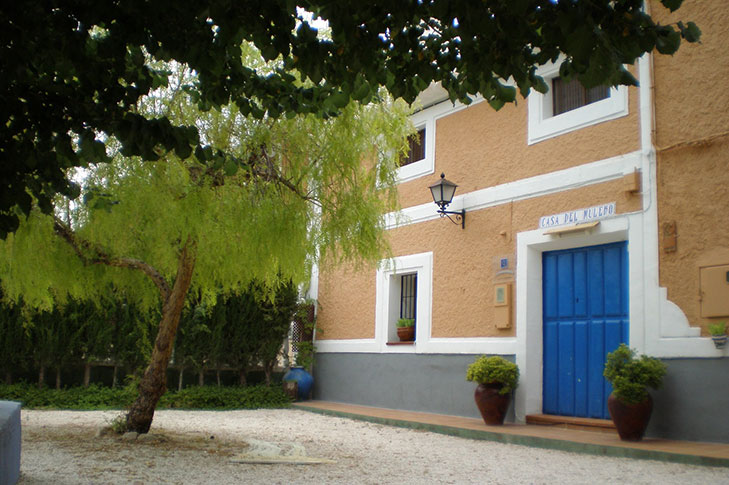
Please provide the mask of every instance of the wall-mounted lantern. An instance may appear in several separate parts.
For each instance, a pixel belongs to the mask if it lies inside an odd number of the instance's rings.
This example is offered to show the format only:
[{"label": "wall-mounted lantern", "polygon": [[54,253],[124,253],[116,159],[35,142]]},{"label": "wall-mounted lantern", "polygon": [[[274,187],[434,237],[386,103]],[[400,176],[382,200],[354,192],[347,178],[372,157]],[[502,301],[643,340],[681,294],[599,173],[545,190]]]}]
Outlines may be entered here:
[{"label": "wall-mounted lantern", "polygon": [[[459,219],[463,230],[465,227],[465,209],[458,211],[447,211],[446,208],[451,203],[458,185],[446,180],[443,172],[439,181],[429,187],[434,201],[440,209],[437,211],[441,217],[448,217],[448,219],[456,225],[458,224]],[[455,216],[455,220],[450,217],[451,214]]]}]

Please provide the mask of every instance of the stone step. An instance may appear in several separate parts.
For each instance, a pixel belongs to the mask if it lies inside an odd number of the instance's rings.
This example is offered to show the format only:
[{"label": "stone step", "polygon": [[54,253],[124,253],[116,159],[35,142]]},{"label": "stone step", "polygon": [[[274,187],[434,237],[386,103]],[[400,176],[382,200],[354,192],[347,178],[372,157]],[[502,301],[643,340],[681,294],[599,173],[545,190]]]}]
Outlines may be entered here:
[{"label": "stone step", "polygon": [[529,415],[525,418],[527,424],[556,427],[579,430],[616,433],[616,428],[611,420],[577,417],[539,414]]}]

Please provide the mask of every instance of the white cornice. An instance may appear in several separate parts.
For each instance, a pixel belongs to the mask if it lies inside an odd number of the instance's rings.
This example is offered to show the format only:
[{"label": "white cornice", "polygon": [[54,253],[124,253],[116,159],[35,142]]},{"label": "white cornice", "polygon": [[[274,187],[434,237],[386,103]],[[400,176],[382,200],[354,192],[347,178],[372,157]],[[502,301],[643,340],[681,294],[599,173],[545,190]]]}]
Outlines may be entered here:
[{"label": "white cornice", "polygon": [[[641,166],[641,151],[630,153],[574,167],[482,189],[456,196],[450,206],[450,210],[458,211],[462,209],[472,211],[520,200],[532,198],[617,179]],[[436,205],[432,202],[406,208],[398,212],[389,213],[385,215],[386,228],[389,229],[432,220],[439,218]],[[423,191],[427,190],[427,184],[423,183]]]}]

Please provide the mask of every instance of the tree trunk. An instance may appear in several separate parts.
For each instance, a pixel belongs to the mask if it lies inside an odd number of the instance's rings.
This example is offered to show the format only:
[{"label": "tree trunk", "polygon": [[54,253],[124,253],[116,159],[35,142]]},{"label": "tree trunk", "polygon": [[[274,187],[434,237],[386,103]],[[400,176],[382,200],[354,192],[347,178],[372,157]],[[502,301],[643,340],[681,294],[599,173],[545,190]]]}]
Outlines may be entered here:
[{"label": "tree trunk", "polygon": [[39,370],[38,379],[38,387],[40,390],[43,386],[45,382],[45,366],[41,365]]},{"label": "tree trunk", "polygon": [[217,386],[220,387],[221,385],[221,372],[219,368],[216,368],[216,374]]},{"label": "tree trunk", "polygon": [[62,389],[61,388],[61,370],[60,366],[56,366],[55,381],[55,388],[58,390]]},{"label": "tree trunk", "polygon": [[83,386],[88,389],[90,382],[91,366],[90,362],[86,362],[84,368],[84,373]]},{"label": "tree trunk", "polygon": [[267,386],[270,386],[271,384],[272,373],[273,369],[274,363],[273,361],[269,362],[265,362],[264,365],[265,381]]},{"label": "tree trunk", "polygon": [[239,370],[239,384],[242,388],[243,387],[247,385],[247,373],[245,368]]},{"label": "tree trunk", "polygon": [[184,371],[184,367],[180,367],[178,379],[178,392],[182,390],[183,389]]},{"label": "tree trunk", "polygon": [[174,341],[179,323],[187,292],[190,286],[195,264],[194,246],[188,239],[180,254],[177,273],[173,288],[166,294],[162,294],[163,299],[162,315],[150,362],[145,371],[139,384],[139,395],[126,416],[126,424],[127,430],[139,433],[147,433],[150,428],[157,403],[166,390],[166,372],[174,346]]},{"label": "tree trunk", "polygon": [[5,382],[7,385],[11,385],[12,383],[12,373],[10,370],[6,370],[5,373]]},{"label": "tree trunk", "polygon": [[204,371],[205,370],[201,369],[198,372],[198,385],[202,387],[203,385],[204,387]]},{"label": "tree trunk", "polygon": [[113,369],[113,375],[112,388],[116,388],[118,384],[118,365],[116,364],[114,364]]}]

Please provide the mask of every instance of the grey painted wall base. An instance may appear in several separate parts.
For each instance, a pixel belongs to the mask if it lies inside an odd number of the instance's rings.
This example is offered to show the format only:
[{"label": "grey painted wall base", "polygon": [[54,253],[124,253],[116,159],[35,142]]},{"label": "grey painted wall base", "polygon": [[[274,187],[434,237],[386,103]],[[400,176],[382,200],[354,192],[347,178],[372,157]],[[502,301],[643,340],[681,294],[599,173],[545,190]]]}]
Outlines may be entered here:
[{"label": "grey painted wall base", "polygon": [[682,440],[729,443],[729,420],[726,415],[729,408],[729,357],[715,359],[662,359],[669,367],[661,390],[650,391],[654,399],[653,417],[646,432],[646,436]]},{"label": "grey painted wall base", "polygon": [[21,421],[20,417],[21,403],[10,401],[0,401],[0,485],[13,485],[18,481],[20,472],[21,438]]},{"label": "grey painted wall base", "polygon": [[[314,373],[314,398],[320,400],[469,417],[480,417],[473,399],[475,384],[465,380],[466,369],[478,355],[339,353],[318,353]],[[726,417],[726,411],[729,407],[729,358],[717,359],[667,359],[668,370],[662,390],[651,392],[654,398],[654,410],[646,436],[679,440],[729,443],[729,421]],[[513,403],[506,420],[514,421]]]},{"label": "grey painted wall base", "polygon": [[[475,383],[466,381],[466,368],[479,356],[475,355],[417,354],[323,353],[317,353],[314,371],[314,399],[394,409],[399,409],[480,418],[474,399]],[[513,402],[506,417],[507,422],[514,422]]]}]

